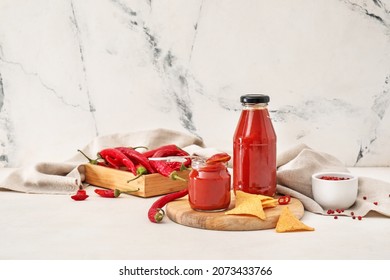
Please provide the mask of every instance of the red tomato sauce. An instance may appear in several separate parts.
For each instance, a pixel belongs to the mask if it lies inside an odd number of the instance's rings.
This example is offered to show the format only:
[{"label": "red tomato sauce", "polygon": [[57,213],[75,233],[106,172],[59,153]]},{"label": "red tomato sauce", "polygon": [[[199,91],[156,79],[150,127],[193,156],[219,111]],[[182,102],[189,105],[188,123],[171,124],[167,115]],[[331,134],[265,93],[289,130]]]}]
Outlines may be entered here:
[{"label": "red tomato sauce", "polygon": [[226,165],[222,163],[207,164],[203,163],[198,166],[194,166],[189,175],[188,193],[190,206],[195,210],[204,211],[221,211],[225,210],[229,207],[231,196],[230,192],[231,188],[231,177],[227,170]]},{"label": "red tomato sauce", "polygon": [[233,152],[233,184],[234,190],[241,190],[245,192],[270,196],[274,196],[276,189],[276,135],[267,109],[264,107],[253,109],[244,109],[241,114],[234,137]]}]

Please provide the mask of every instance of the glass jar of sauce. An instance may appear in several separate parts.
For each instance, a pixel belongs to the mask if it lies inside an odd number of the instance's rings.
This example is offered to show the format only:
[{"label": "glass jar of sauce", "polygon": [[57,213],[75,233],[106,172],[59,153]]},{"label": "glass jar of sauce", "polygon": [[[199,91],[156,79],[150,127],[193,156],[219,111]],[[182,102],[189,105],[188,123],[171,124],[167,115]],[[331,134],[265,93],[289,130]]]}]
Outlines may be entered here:
[{"label": "glass jar of sauce", "polygon": [[240,190],[248,193],[259,194],[270,196],[274,196],[276,191],[276,136],[269,114],[267,107],[270,99],[269,96],[261,94],[247,94],[240,97],[243,107],[234,136],[233,143],[233,186],[234,190]]},{"label": "glass jar of sauce", "polygon": [[229,207],[231,196],[231,176],[228,171],[226,163],[222,163],[220,162],[207,164],[205,159],[197,158],[192,160],[191,168],[193,168],[189,174],[188,195],[191,208],[198,211],[224,211]]}]

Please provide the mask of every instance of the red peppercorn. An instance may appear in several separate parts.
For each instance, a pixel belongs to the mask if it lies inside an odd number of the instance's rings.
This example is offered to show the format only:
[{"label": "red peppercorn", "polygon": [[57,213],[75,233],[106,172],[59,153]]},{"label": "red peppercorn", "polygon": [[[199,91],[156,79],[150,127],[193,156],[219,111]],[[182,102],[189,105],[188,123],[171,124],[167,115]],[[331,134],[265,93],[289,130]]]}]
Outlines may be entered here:
[{"label": "red peppercorn", "polygon": [[334,219],[338,219],[338,216],[334,216]]},{"label": "red peppercorn", "polygon": [[320,179],[325,180],[334,180],[336,181],[341,180],[347,180],[351,179],[347,177],[343,177],[329,176],[321,176]]},{"label": "red peppercorn", "polygon": [[351,215],[354,216],[354,212],[351,212]]},{"label": "red peppercorn", "polygon": [[378,202],[373,202],[374,205],[378,205]]},{"label": "red peppercorn", "polygon": [[358,220],[362,220],[362,216],[358,216]]}]

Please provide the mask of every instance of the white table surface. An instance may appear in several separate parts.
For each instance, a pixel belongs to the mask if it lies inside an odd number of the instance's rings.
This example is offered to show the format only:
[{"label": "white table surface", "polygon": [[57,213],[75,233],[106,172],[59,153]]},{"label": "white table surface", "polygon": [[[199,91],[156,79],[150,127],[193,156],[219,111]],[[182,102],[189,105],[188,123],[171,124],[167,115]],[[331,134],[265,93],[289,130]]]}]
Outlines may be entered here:
[{"label": "white table surface", "polygon": [[[305,212],[302,221],[315,228],[315,232],[277,233],[273,230],[249,231],[216,231],[193,228],[173,223],[167,216],[161,224],[150,223],[147,217],[147,210],[157,198],[141,198],[125,194],[118,199],[103,199],[92,193],[93,188],[88,186],[87,191],[92,195],[85,201],[77,202],[65,195],[39,195],[0,191],[0,260],[24,260],[28,259],[41,260],[121,260],[126,259],[149,260],[159,259],[172,260],[230,260],[253,259],[280,260],[294,259],[301,260],[318,259],[323,260],[390,259],[390,218],[371,213],[360,221],[347,217],[340,217],[336,220],[331,217]],[[376,178],[390,182],[390,168],[350,168],[351,172],[357,175]]]}]

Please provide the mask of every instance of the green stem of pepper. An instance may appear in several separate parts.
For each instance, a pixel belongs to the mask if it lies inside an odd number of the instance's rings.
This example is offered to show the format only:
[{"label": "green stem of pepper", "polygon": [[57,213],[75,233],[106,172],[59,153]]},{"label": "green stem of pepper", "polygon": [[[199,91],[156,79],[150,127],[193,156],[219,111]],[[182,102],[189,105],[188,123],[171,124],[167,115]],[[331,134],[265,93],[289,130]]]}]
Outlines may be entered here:
[{"label": "green stem of pepper", "polygon": [[99,163],[98,160],[99,159],[96,159],[94,160],[87,156],[84,152],[79,149],[77,151],[81,153],[84,157],[86,157],[90,164],[94,164],[95,165]]},{"label": "green stem of pepper", "polygon": [[142,176],[143,175],[149,174],[148,173],[148,172],[146,168],[143,166],[141,165],[137,167],[137,176],[133,178],[128,180],[127,183],[131,182],[132,181],[136,180]]},{"label": "green stem of pepper", "polygon": [[187,182],[187,180],[179,176],[176,171],[173,171],[169,176],[170,179],[175,180],[179,180]]},{"label": "green stem of pepper", "polygon": [[128,183],[132,181],[134,181],[141,177],[143,174],[140,174],[131,179],[127,180],[127,184]]},{"label": "green stem of pepper", "polygon": [[118,190],[115,191],[119,191],[121,193],[130,194],[134,192],[136,192],[140,190],[138,187],[137,189],[124,191]]}]

